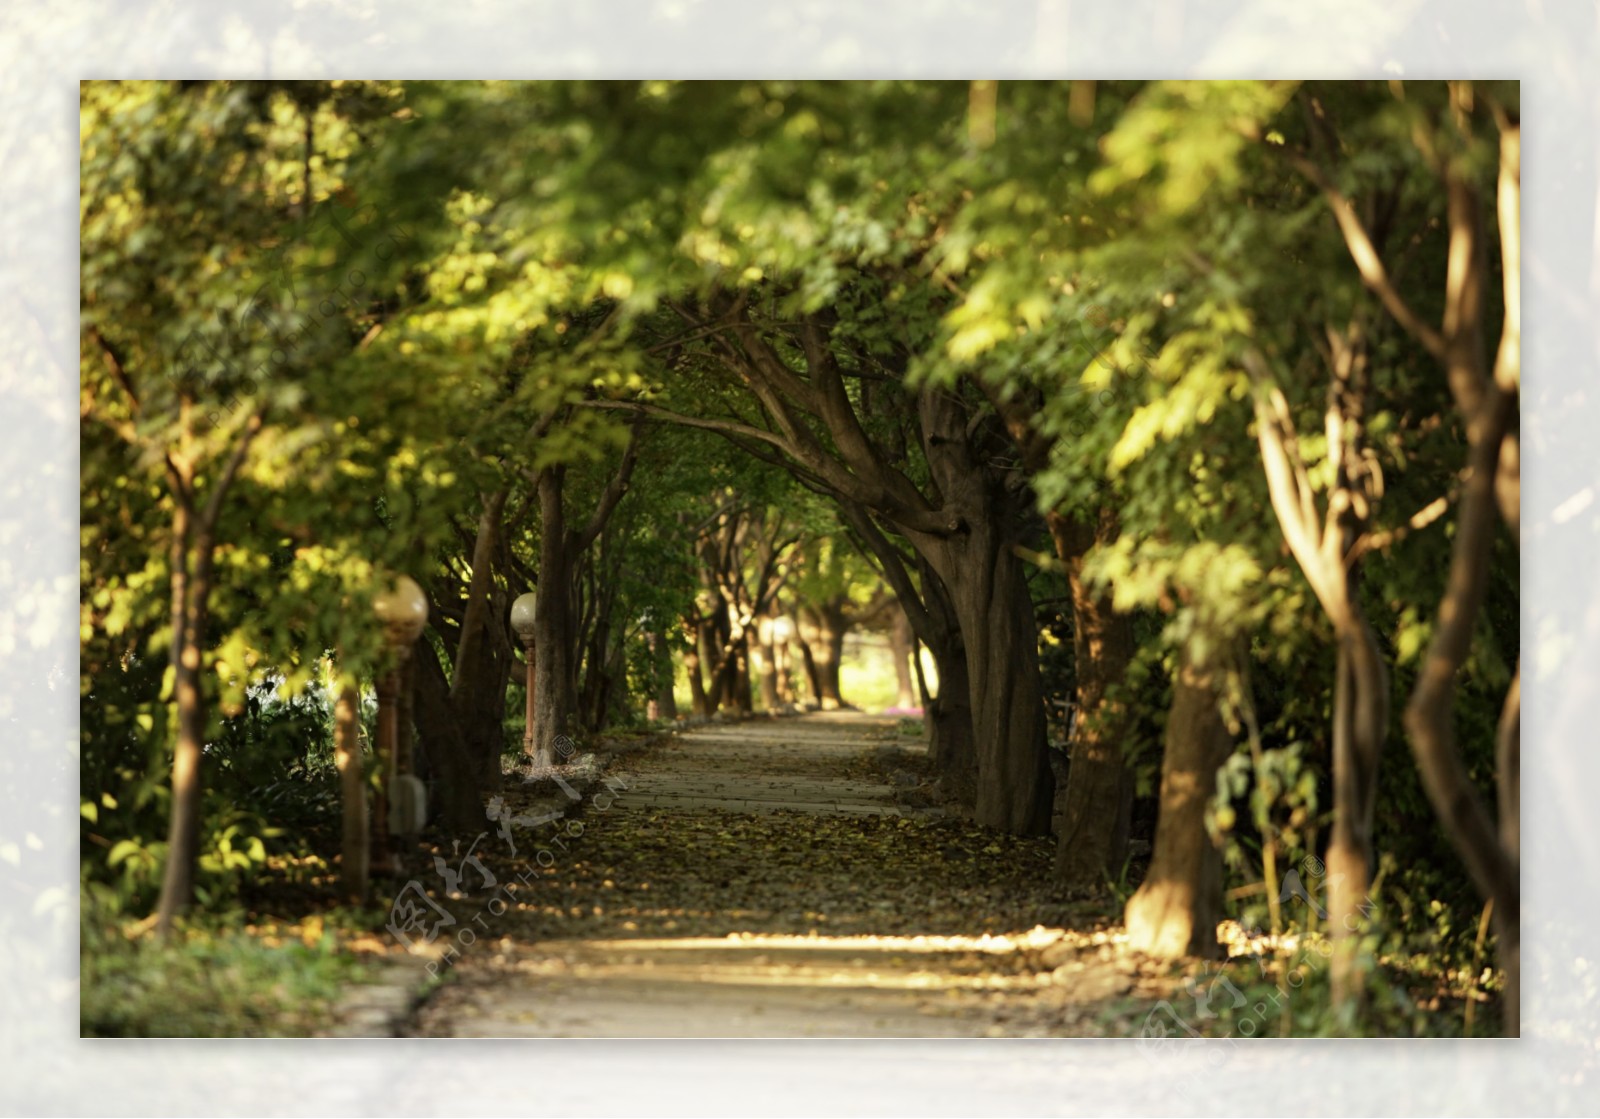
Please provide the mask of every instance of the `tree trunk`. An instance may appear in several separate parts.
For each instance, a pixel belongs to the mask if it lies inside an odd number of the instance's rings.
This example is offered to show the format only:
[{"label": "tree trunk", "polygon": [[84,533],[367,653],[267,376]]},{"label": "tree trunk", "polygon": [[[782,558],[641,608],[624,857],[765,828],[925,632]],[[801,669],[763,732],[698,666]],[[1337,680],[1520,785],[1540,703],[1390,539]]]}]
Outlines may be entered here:
[{"label": "tree trunk", "polygon": [[819,705],[823,710],[833,710],[844,706],[840,685],[840,671],[844,638],[849,627],[842,600],[835,598],[822,603],[805,605],[799,610],[804,641],[809,650],[816,677],[816,686]]},{"label": "tree trunk", "polygon": [[359,698],[355,686],[348,685],[341,688],[335,709],[335,760],[340,779],[342,799],[341,887],[346,900],[355,905],[365,904],[367,894],[368,868],[368,814],[360,737]]},{"label": "tree trunk", "polygon": [[1360,930],[1370,907],[1369,890],[1374,858],[1372,836],[1377,788],[1377,768],[1389,717],[1388,675],[1373,632],[1356,605],[1352,586],[1348,617],[1342,626],[1337,660],[1332,738],[1335,813],[1326,855],[1328,919],[1336,945],[1329,972],[1335,1003],[1360,1002],[1365,982],[1357,958]]},{"label": "tree trunk", "polygon": [[1170,960],[1191,955],[1214,957],[1220,953],[1215,931],[1222,916],[1221,853],[1207,833],[1204,814],[1215,790],[1216,773],[1230,752],[1231,739],[1221,713],[1213,668],[1196,665],[1187,646],[1181,654],[1165,736],[1159,812],[1152,859],[1146,878],[1126,905],[1124,917],[1132,949]]},{"label": "tree trunk", "polygon": [[1425,789],[1446,832],[1482,895],[1493,902],[1499,963],[1506,974],[1505,1034],[1520,1037],[1520,817],[1504,807],[1515,803],[1520,784],[1520,668],[1506,702],[1497,736],[1497,766],[1502,817],[1497,828],[1469,775],[1457,749],[1453,710],[1456,677],[1470,652],[1474,627],[1486,592],[1493,537],[1498,520],[1496,480],[1502,442],[1514,415],[1515,395],[1496,384],[1486,408],[1480,436],[1472,443],[1446,589],[1439,607],[1439,622],[1403,718]]},{"label": "tree trunk", "polygon": [[774,640],[772,648],[772,654],[775,678],[780,704],[786,707],[793,707],[798,699],[794,684],[791,655],[791,642]]},{"label": "tree trunk", "polygon": [[471,834],[483,828],[485,817],[480,790],[481,766],[464,737],[450,698],[449,684],[432,642],[425,638],[416,643],[412,655],[413,716],[417,734],[416,764],[420,772],[425,769],[430,781],[430,811],[437,811],[443,828],[455,834]]},{"label": "tree trunk", "polygon": [[890,646],[897,679],[897,693],[896,708],[902,711],[912,710],[918,706],[912,672],[912,660],[917,656],[916,641],[910,622],[905,611],[896,604],[890,629]]},{"label": "tree trunk", "polygon": [[978,754],[973,731],[973,715],[965,649],[958,643],[946,643],[930,647],[938,679],[937,695],[924,700],[925,719],[929,732],[929,752],[938,775],[937,784],[944,795],[969,808],[974,808],[977,797]]},{"label": "tree trunk", "polygon": [[773,639],[774,620],[769,616],[763,616],[756,621],[755,639],[751,651],[755,670],[759,677],[759,684],[763,707],[770,713],[778,711],[781,706],[777,669],[777,660]]},{"label": "tree trunk", "polygon": [[937,694],[930,699],[924,694],[925,720],[929,729],[930,750],[942,794],[971,809],[976,804],[978,764],[977,747],[973,729],[972,695],[969,681],[966,650],[959,622],[946,587],[925,559],[919,562],[925,624],[917,635],[932,655],[938,680]]},{"label": "tree trunk", "polygon": [[569,561],[564,503],[564,467],[550,467],[540,473],[538,483],[542,523],[539,574],[535,612],[536,694],[533,765],[546,766],[556,764],[556,739],[569,733],[573,704],[572,696],[574,623],[572,615],[572,573]]},{"label": "tree trunk", "polygon": [[930,693],[920,659],[914,661],[929,740],[929,751],[943,795],[971,809],[976,801],[977,762],[965,648],[959,621],[947,589],[925,555],[919,553],[914,561],[919,579],[913,583],[903,553],[885,537],[864,507],[846,501],[840,510],[865,549],[877,562],[883,576],[893,590],[915,636],[912,646],[914,658],[917,640],[927,647],[935,662],[938,679],[937,695]]},{"label": "tree trunk", "polygon": [[804,636],[804,624],[796,613],[796,642],[800,648],[805,676],[812,703],[820,708],[822,704],[822,685],[815,655],[810,644]]},{"label": "tree trunk", "polygon": [[198,852],[202,781],[203,748],[207,719],[201,674],[201,652],[204,640],[209,572],[189,571],[188,518],[182,514],[176,519],[177,537],[173,550],[175,563],[171,580],[173,588],[173,641],[174,695],[177,712],[177,733],[174,752],[167,859],[157,911],[156,933],[164,938],[171,933],[175,918],[187,909],[193,898],[194,870]]},{"label": "tree trunk", "polygon": [[[922,543],[949,594],[963,639],[977,764],[974,818],[980,824],[1018,835],[1049,834],[1054,780],[1049,770],[1035,623],[1025,574],[1007,535],[992,522],[972,521],[966,535],[933,538]],[[941,699],[954,683],[940,664]]]},{"label": "tree trunk", "polygon": [[1069,778],[1060,815],[1061,822],[1055,874],[1070,888],[1083,889],[1099,885],[1107,874],[1118,874],[1126,859],[1132,788],[1123,753],[1128,711],[1112,690],[1123,680],[1135,649],[1131,618],[1114,610],[1109,597],[1090,588],[1082,575],[1083,559],[1093,543],[1114,540],[1118,531],[1112,517],[1103,514],[1092,529],[1053,512],[1046,517],[1058,554],[1067,568],[1073,608],[1077,715],[1069,747]]},{"label": "tree trunk", "polygon": [[747,715],[753,711],[753,704],[748,655],[748,635],[742,632],[730,638],[723,648],[717,689],[718,709]]},{"label": "tree trunk", "polygon": [[656,675],[654,694],[655,712],[654,718],[671,721],[678,719],[678,713],[674,687],[674,674],[670,648],[666,637],[663,633],[653,632],[648,635],[651,662]]},{"label": "tree trunk", "polygon": [[711,703],[703,676],[702,667],[706,662],[702,654],[704,643],[703,624],[697,619],[685,619],[685,627],[690,646],[684,654],[684,664],[689,683],[692,711],[695,716],[703,718],[711,715]]}]

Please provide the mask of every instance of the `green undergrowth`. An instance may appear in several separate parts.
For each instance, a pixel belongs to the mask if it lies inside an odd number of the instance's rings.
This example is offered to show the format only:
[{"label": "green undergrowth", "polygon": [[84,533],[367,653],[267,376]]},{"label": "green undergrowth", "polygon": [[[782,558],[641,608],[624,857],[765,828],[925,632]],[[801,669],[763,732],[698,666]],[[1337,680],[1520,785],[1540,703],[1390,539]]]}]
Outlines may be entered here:
[{"label": "green undergrowth", "polygon": [[204,915],[180,926],[167,941],[149,932],[150,920],[135,921],[86,899],[80,923],[80,1032],[83,1037],[287,1037],[312,1035],[329,1025],[334,1004],[344,986],[368,980],[385,947],[364,929],[372,924],[371,914],[341,910],[288,922],[265,920],[250,923],[241,915]]}]

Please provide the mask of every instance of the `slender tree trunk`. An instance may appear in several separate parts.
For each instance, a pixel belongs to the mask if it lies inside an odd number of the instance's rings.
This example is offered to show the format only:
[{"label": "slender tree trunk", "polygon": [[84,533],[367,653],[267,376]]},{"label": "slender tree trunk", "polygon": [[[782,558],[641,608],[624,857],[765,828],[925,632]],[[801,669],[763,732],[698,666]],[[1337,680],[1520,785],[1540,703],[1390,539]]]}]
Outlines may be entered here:
[{"label": "slender tree trunk", "polygon": [[[1477,437],[1472,444],[1449,574],[1439,611],[1439,622],[1404,717],[1423,783],[1443,827],[1483,896],[1493,901],[1498,957],[1506,976],[1505,1033],[1520,1037],[1520,834],[1518,813],[1503,809],[1498,828],[1471,780],[1457,748],[1453,710],[1456,677],[1470,652],[1473,630],[1486,592],[1494,531],[1498,523],[1496,485],[1501,446],[1515,410],[1515,395],[1496,384]],[[1501,806],[1514,804],[1520,785],[1520,666],[1496,734]]]},{"label": "slender tree trunk", "polygon": [[536,718],[534,732],[534,765],[547,766],[555,764],[557,737],[568,734],[573,704],[571,688],[574,630],[572,611],[572,574],[567,548],[564,503],[564,468],[552,466],[539,474],[538,484],[542,523],[535,620],[536,674]]},{"label": "slender tree trunk", "polygon": [[368,870],[368,813],[360,736],[359,699],[357,689],[351,684],[341,688],[335,708],[335,760],[340,779],[342,800],[341,886],[345,899],[355,905],[365,904],[367,896]]},{"label": "slender tree trunk", "polygon": [[797,617],[797,632],[796,641],[800,649],[808,689],[812,702],[820,708],[822,704],[822,685],[815,655],[809,641],[804,637],[803,630],[804,623]]},{"label": "slender tree trunk", "polygon": [[711,703],[702,673],[704,640],[703,624],[698,620],[685,620],[685,627],[690,645],[684,655],[684,664],[689,683],[692,711],[695,716],[703,718],[711,715]]},{"label": "slender tree trunk", "polygon": [[1166,731],[1160,794],[1160,808],[1151,863],[1145,879],[1126,906],[1124,916],[1131,948],[1162,958],[1173,959],[1191,955],[1214,957],[1220,953],[1215,931],[1222,916],[1221,853],[1207,833],[1204,813],[1214,793],[1217,768],[1226,760],[1232,743],[1220,709],[1214,669],[1197,665],[1187,646],[1181,654]]},{"label": "slender tree trunk", "polygon": [[797,698],[793,677],[791,654],[791,642],[774,640],[772,648],[772,657],[776,684],[780,705],[790,707],[796,704]]},{"label": "slender tree trunk", "polygon": [[492,593],[494,588],[493,559],[502,511],[507,497],[507,490],[502,488],[487,498],[480,519],[473,550],[467,600],[457,646],[451,690],[453,695],[460,695],[465,691],[475,665],[477,650],[484,640],[487,617],[492,607]]},{"label": "slender tree trunk", "polygon": [[171,933],[174,920],[187,909],[193,897],[194,869],[198,853],[202,781],[203,748],[207,719],[201,668],[209,587],[209,562],[197,562],[189,569],[189,517],[182,512],[177,519],[178,536],[173,549],[176,566],[173,575],[174,622],[173,661],[177,732],[174,751],[168,854],[157,911],[156,933],[163,938]]},{"label": "slender tree trunk", "polygon": [[751,650],[754,669],[758,675],[763,708],[770,713],[778,711],[781,705],[777,672],[777,662],[773,640],[773,619],[769,616],[763,616],[756,620],[755,637]]},{"label": "slender tree trunk", "polygon": [[1360,931],[1370,908],[1369,894],[1374,857],[1372,838],[1377,788],[1377,766],[1387,728],[1389,709],[1388,678],[1374,634],[1352,599],[1339,639],[1332,734],[1335,814],[1326,853],[1328,918],[1336,946],[1329,971],[1335,1002],[1359,1004],[1364,996],[1364,974],[1358,959]]},{"label": "slender tree trunk", "polygon": [[896,707],[903,711],[918,707],[912,672],[912,662],[916,655],[916,639],[906,612],[896,604],[890,629],[890,646],[897,679],[897,694]]},{"label": "slender tree trunk", "polygon": [[666,636],[662,633],[652,632],[648,637],[651,661],[657,675],[655,692],[656,718],[671,721],[679,718],[674,687],[674,674],[671,653]]}]

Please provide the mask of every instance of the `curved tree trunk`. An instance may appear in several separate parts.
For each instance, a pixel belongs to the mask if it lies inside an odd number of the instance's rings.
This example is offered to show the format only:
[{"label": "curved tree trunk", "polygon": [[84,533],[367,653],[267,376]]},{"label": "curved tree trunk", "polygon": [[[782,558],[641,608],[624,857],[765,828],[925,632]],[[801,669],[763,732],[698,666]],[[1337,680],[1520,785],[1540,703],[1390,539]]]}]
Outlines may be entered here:
[{"label": "curved tree trunk", "polygon": [[799,610],[803,639],[809,651],[815,673],[819,705],[825,710],[833,710],[845,706],[840,690],[840,672],[844,638],[849,627],[842,600],[835,598],[825,602],[805,604]]},{"label": "curved tree trunk", "polygon": [[919,579],[913,583],[905,556],[891,543],[862,506],[847,502],[841,505],[842,513],[866,551],[877,561],[879,569],[895,594],[917,640],[927,647],[934,660],[938,679],[938,694],[931,694],[919,659],[914,662],[929,739],[929,752],[943,795],[971,809],[976,801],[977,764],[965,646],[959,622],[946,587],[925,556],[918,554],[914,561]]},{"label": "curved tree trunk", "polygon": [[[201,508],[197,507],[193,463],[186,457],[167,457],[169,486],[175,503],[168,573],[171,601],[170,663],[173,670],[177,728],[174,750],[167,860],[156,910],[156,934],[164,938],[171,933],[174,921],[192,902],[199,841],[204,741],[209,714],[204,697],[203,662],[218,520],[227,495],[263,421],[260,411],[253,412]],[[190,399],[184,395],[181,414],[184,426],[180,444],[182,451],[189,450]],[[107,358],[120,369],[121,359],[107,346]]]},{"label": "curved tree trunk", "polygon": [[1191,955],[1214,957],[1220,953],[1215,931],[1222,916],[1221,853],[1206,831],[1205,810],[1214,793],[1217,769],[1227,758],[1232,742],[1221,712],[1212,668],[1197,666],[1186,647],[1181,654],[1165,736],[1159,814],[1151,863],[1145,879],[1125,907],[1124,918],[1131,948],[1162,958],[1173,959]]},{"label": "curved tree trunk", "polygon": [[803,625],[800,621],[797,612],[796,641],[801,651],[802,661],[811,702],[821,708],[822,702],[822,690],[821,679],[813,649],[804,636]]},{"label": "curved tree trunk", "polygon": [[[981,824],[1018,835],[1049,834],[1054,784],[1049,767],[1033,608],[1022,564],[1011,549],[1011,540],[991,523],[976,522],[965,536],[938,538],[922,543],[948,592],[962,634],[977,765],[974,819]],[[941,697],[952,684],[941,664]]]},{"label": "curved tree trunk", "polygon": [[478,767],[477,787],[491,791],[499,788],[504,740],[505,699],[514,655],[506,628],[506,594],[494,577],[494,562],[507,490],[501,489],[486,498],[474,543],[467,597],[450,676],[450,703],[465,743]]}]

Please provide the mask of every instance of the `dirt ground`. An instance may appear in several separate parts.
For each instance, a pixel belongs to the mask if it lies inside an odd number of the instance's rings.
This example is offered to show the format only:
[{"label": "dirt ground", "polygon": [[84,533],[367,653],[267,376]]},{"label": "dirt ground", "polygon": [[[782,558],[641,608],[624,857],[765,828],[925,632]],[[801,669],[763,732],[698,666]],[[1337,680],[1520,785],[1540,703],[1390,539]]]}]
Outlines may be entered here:
[{"label": "dirt ground", "polygon": [[[1120,945],[1109,899],[1068,900],[1051,883],[1052,840],[1005,837],[941,812],[926,783],[926,747],[909,724],[851,712],[700,727],[616,759],[579,810],[559,821],[490,834],[473,849],[481,867],[463,866],[453,901],[435,894],[457,919],[437,937],[446,981],[418,1012],[408,1032],[420,1036],[745,1037],[1101,1036],[1137,1033],[1152,1003],[1170,986],[1169,969],[1132,958]],[[501,814],[515,818],[522,791],[507,791]]]}]

